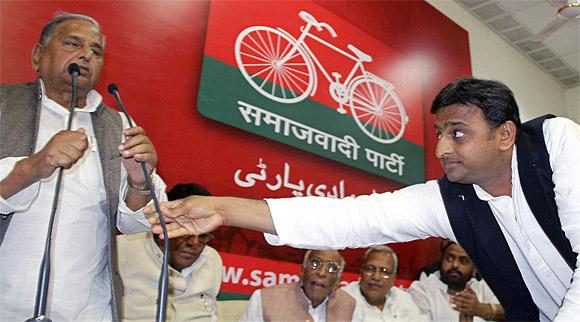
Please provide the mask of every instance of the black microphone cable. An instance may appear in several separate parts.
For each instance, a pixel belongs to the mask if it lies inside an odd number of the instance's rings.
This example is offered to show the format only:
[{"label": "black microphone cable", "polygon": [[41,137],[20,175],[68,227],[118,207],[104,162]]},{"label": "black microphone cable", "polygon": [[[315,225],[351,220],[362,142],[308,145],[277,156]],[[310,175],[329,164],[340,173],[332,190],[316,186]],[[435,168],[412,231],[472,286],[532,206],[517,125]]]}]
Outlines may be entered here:
[{"label": "black microphone cable", "polygon": [[[57,170],[58,171],[57,178],[49,221],[43,257],[39,272],[35,305],[34,312],[34,317],[27,320],[25,322],[42,321],[53,322],[49,318],[45,316],[46,312],[47,297],[49,288],[51,263],[50,261],[51,253],[52,234],[60,192],[62,178],[64,169],[61,165]],[[80,70],[78,64],[72,63],[67,68],[72,80],[72,89],[69,115],[66,130],[71,131],[72,123],[77,97],[77,80]]]},{"label": "black microphone cable", "polygon": [[[150,192],[156,210],[159,215],[160,223],[162,227],[164,237],[163,255],[163,261],[158,284],[158,296],[157,303],[156,322],[164,322],[166,317],[166,313],[168,290],[168,268],[169,240],[167,237],[167,230],[165,220],[160,209],[159,201],[154,191],[154,187],[144,161],[138,161],[141,165],[145,179],[147,184],[147,188]],[[112,94],[128,121],[130,127],[135,127],[130,117],[121,100],[117,85],[113,83],[108,85],[108,92]]]}]

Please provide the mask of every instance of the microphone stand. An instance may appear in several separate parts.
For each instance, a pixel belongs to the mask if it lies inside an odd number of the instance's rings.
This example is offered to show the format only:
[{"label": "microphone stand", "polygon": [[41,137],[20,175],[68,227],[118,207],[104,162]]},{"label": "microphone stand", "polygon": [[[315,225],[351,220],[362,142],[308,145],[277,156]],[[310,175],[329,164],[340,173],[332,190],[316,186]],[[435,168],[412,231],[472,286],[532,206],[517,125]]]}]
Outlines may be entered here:
[{"label": "microphone stand", "polygon": [[[167,237],[167,230],[165,220],[162,216],[158,199],[154,191],[154,187],[144,161],[139,161],[147,184],[147,188],[150,192],[156,210],[159,215],[160,223],[165,237],[163,249],[163,261],[158,284],[158,293],[156,317],[156,322],[164,322],[166,318],[166,314],[168,291],[168,267],[169,241]],[[130,127],[135,127],[130,117],[121,100],[117,85],[113,83],[108,85],[108,90],[114,97],[118,105],[126,117]]]},{"label": "microphone stand", "polygon": [[[38,279],[36,299],[34,311],[34,317],[25,321],[27,322],[42,321],[53,322],[46,315],[46,310],[47,298],[50,279],[50,268],[51,246],[53,226],[55,220],[63,173],[64,168],[61,165],[57,170],[57,178],[48,227],[43,257],[40,268]],[[77,97],[77,80],[80,69],[77,63],[73,63],[68,66],[68,71],[71,75],[72,83],[72,89],[69,114],[66,130],[71,130],[72,124]]]}]

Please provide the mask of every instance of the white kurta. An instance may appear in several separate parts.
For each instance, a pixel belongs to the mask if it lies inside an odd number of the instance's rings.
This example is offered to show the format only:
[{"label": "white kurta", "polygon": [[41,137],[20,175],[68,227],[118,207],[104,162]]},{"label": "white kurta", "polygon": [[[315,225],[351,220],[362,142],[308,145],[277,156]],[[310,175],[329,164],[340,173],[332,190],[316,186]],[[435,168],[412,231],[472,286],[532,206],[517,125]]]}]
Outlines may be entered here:
[{"label": "white kurta", "polygon": [[[450,296],[447,292],[448,288],[440,279],[440,270],[419,281],[414,281],[407,291],[422,311],[428,313],[431,321],[442,322],[459,322],[459,312],[453,309],[450,300]],[[471,289],[475,292],[480,303],[491,304],[499,304],[499,302],[487,284],[483,280],[479,281],[473,277],[468,283]],[[474,317],[473,322],[484,322],[485,320],[479,317]]]},{"label": "white kurta", "polygon": [[[401,242],[435,236],[456,240],[447,216],[437,182],[430,181],[423,184],[413,185],[397,191],[339,200],[317,197],[274,199],[267,199],[278,236],[265,234],[268,242],[275,245],[285,244],[302,248],[328,248],[361,247],[392,242]],[[512,159],[512,197],[502,196],[493,198],[475,185],[476,191],[480,199],[487,201],[500,226],[532,297],[540,312],[541,321],[557,320],[562,321],[571,321],[580,317],[580,267],[573,272],[558,253],[538,224],[525,199],[519,179],[515,149]],[[570,241],[573,251],[580,253],[580,125],[564,118],[555,118],[544,121],[543,131],[553,173],[552,179],[555,185],[556,202],[563,230]]]},{"label": "white kurta", "polygon": [[[79,161],[70,169],[64,171],[59,203],[53,232],[51,276],[47,308],[47,315],[54,321],[111,321],[111,286],[107,256],[108,249],[107,202],[100,161],[90,115],[102,101],[102,97],[92,90],[87,97],[87,107],[76,110],[72,129],[84,128],[90,140],[90,146]],[[0,249],[0,321],[23,321],[33,316],[38,274],[43,252],[57,174],[56,170],[51,176],[28,187],[6,201],[0,197],[0,212],[5,213],[15,212]],[[55,133],[66,128],[69,111],[43,95],[38,137],[35,152],[41,150]],[[133,212],[124,203],[127,185],[126,180],[127,174],[123,166],[117,227],[124,233],[148,230],[149,225],[142,211]],[[0,181],[9,174],[20,157],[0,159]],[[165,185],[157,176],[157,196],[164,195]],[[124,127],[129,127],[123,116]]]},{"label": "white kurta", "polygon": [[360,289],[360,282],[356,281],[341,288],[356,299],[357,305],[363,313],[364,316],[363,321],[368,322],[393,322],[397,321],[406,322],[411,321],[415,322],[428,321],[427,316],[421,313],[421,312],[409,294],[395,286],[390,289],[385,298],[385,304],[382,310],[369,304],[366,300]]},{"label": "white kurta", "polygon": [[[135,234],[117,236],[117,247],[119,259],[119,271],[123,280],[124,292],[122,303],[123,321],[154,321],[157,309],[156,302],[158,294],[158,281],[163,259],[163,253],[154,240],[151,231]],[[166,316],[166,322],[217,322],[216,307],[216,300],[222,281],[222,261],[217,251],[209,246],[205,246],[197,260],[180,272],[170,267],[168,281],[168,298]]]}]

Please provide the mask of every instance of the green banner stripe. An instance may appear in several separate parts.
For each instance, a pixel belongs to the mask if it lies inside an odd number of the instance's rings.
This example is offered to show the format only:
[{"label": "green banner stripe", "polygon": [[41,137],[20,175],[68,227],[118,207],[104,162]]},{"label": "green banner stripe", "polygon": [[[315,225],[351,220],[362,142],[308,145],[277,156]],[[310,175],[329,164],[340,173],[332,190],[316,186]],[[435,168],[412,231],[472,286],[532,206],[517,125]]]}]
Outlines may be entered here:
[{"label": "green banner stripe", "polygon": [[[392,144],[382,144],[371,139],[361,130],[351,116],[340,114],[334,109],[310,99],[290,104],[279,103],[264,96],[251,87],[239,70],[209,56],[204,56],[198,99],[198,109],[204,116],[239,128],[307,151],[405,184],[411,184],[424,181],[424,152],[421,146],[402,139]],[[282,132],[276,133],[272,124],[268,125],[261,121],[259,126],[255,125],[253,121],[249,122],[243,117],[240,111],[238,101],[285,118],[341,139],[346,135],[351,136],[359,146],[356,161],[337,151],[333,152],[323,149],[320,144],[309,144],[293,135],[284,136]],[[404,157],[403,175],[389,171],[383,162],[383,169],[374,166],[367,158],[365,148],[389,156],[394,153]],[[326,84],[319,84],[318,90],[326,90]],[[397,167],[391,164],[391,171]]]}]

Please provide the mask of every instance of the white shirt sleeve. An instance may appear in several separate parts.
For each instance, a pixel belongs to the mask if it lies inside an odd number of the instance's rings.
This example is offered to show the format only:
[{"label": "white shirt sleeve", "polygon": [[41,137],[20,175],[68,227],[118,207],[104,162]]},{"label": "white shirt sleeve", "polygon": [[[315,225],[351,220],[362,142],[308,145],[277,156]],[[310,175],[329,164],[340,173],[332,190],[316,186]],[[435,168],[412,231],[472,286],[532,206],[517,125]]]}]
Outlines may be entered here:
[{"label": "white shirt sleeve", "polygon": [[249,300],[246,310],[241,318],[238,322],[264,322],[263,317],[262,308],[261,291],[257,289],[252,295]]},{"label": "white shirt sleeve", "polygon": [[435,236],[455,240],[444,206],[437,181],[430,181],[423,184],[416,184],[394,192],[339,199],[315,197],[275,199],[267,199],[278,236],[265,234],[266,240],[273,245],[288,245],[299,248],[333,249],[349,247],[364,247],[392,242],[401,242]]},{"label": "white shirt sleeve", "polygon": [[479,285],[478,286],[476,290],[475,290],[479,297],[478,299],[480,303],[489,304],[500,304],[499,300],[497,298],[491,289],[486,282],[483,279],[479,281],[476,280]]},{"label": "white shirt sleeve", "polygon": [[388,294],[386,303],[382,313],[383,317],[383,320],[388,320],[387,316],[391,316],[397,321],[429,322],[430,320],[427,315],[423,314],[419,308],[415,303],[411,295],[404,290],[396,286],[393,286]]},{"label": "white shirt sleeve", "polygon": [[[117,221],[117,228],[124,234],[131,234],[150,230],[150,225],[144,213],[142,208],[136,211],[132,211],[125,203],[125,199],[127,192],[128,185],[127,180],[128,175],[124,166],[121,166],[121,176],[118,212]],[[158,174],[154,173],[151,178],[154,186],[155,186],[155,194],[160,202],[167,201],[167,196],[165,192],[167,186]],[[121,118],[123,123],[123,128],[128,128],[129,126],[127,119],[123,113],[119,112]],[[150,201],[151,204],[154,201]]]},{"label": "white shirt sleeve", "polygon": [[[25,188],[7,199],[3,199],[0,195],[0,214],[7,214],[18,211],[22,211],[28,208],[39,192],[40,186],[40,181],[38,181]],[[13,170],[17,162],[27,157],[8,157],[0,160],[0,181],[5,179]]]},{"label": "white shirt sleeve", "polygon": [[428,320],[431,319],[431,309],[429,300],[430,296],[425,284],[427,282],[424,280],[422,281],[414,281],[406,291],[410,294],[414,302],[417,306],[422,314],[427,317]]},{"label": "white shirt sleeve", "polygon": [[[122,177],[120,190],[117,223],[117,228],[124,234],[131,234],[150,230],[150,225],[144,213],[142,208],[136,211],[133,211],[126,205],[125,200],[128,185],[127,180],[127,174],[125,168],[122,166]],[[152,180],[153,184],[155,187],[155,193],[160,203],[161,201],[167,201],[167,196],[165,192],[166,188],[166,185],[159,175],[153,173]],[[152,199],[149,204],[153,203]]]},{"label": "white shirt sleeve", "polygon": [[360,305],[359,301],[356,301],[355,308],[352,317],[352,322],[364,322],[365,320],[364,307],[361,305]]},{"label": "white shirt sleeve", "polygon": [[[559,117],[546,120],[543,125],[544,136],[553,173],[552,179],[555,185],[554,192],[563,231],[570,242],[574,252],[580,253],[580,126],[572,121]],[[571,283],[555,321],[574,321],[580,316],[580,258],[579,256]]]}]

